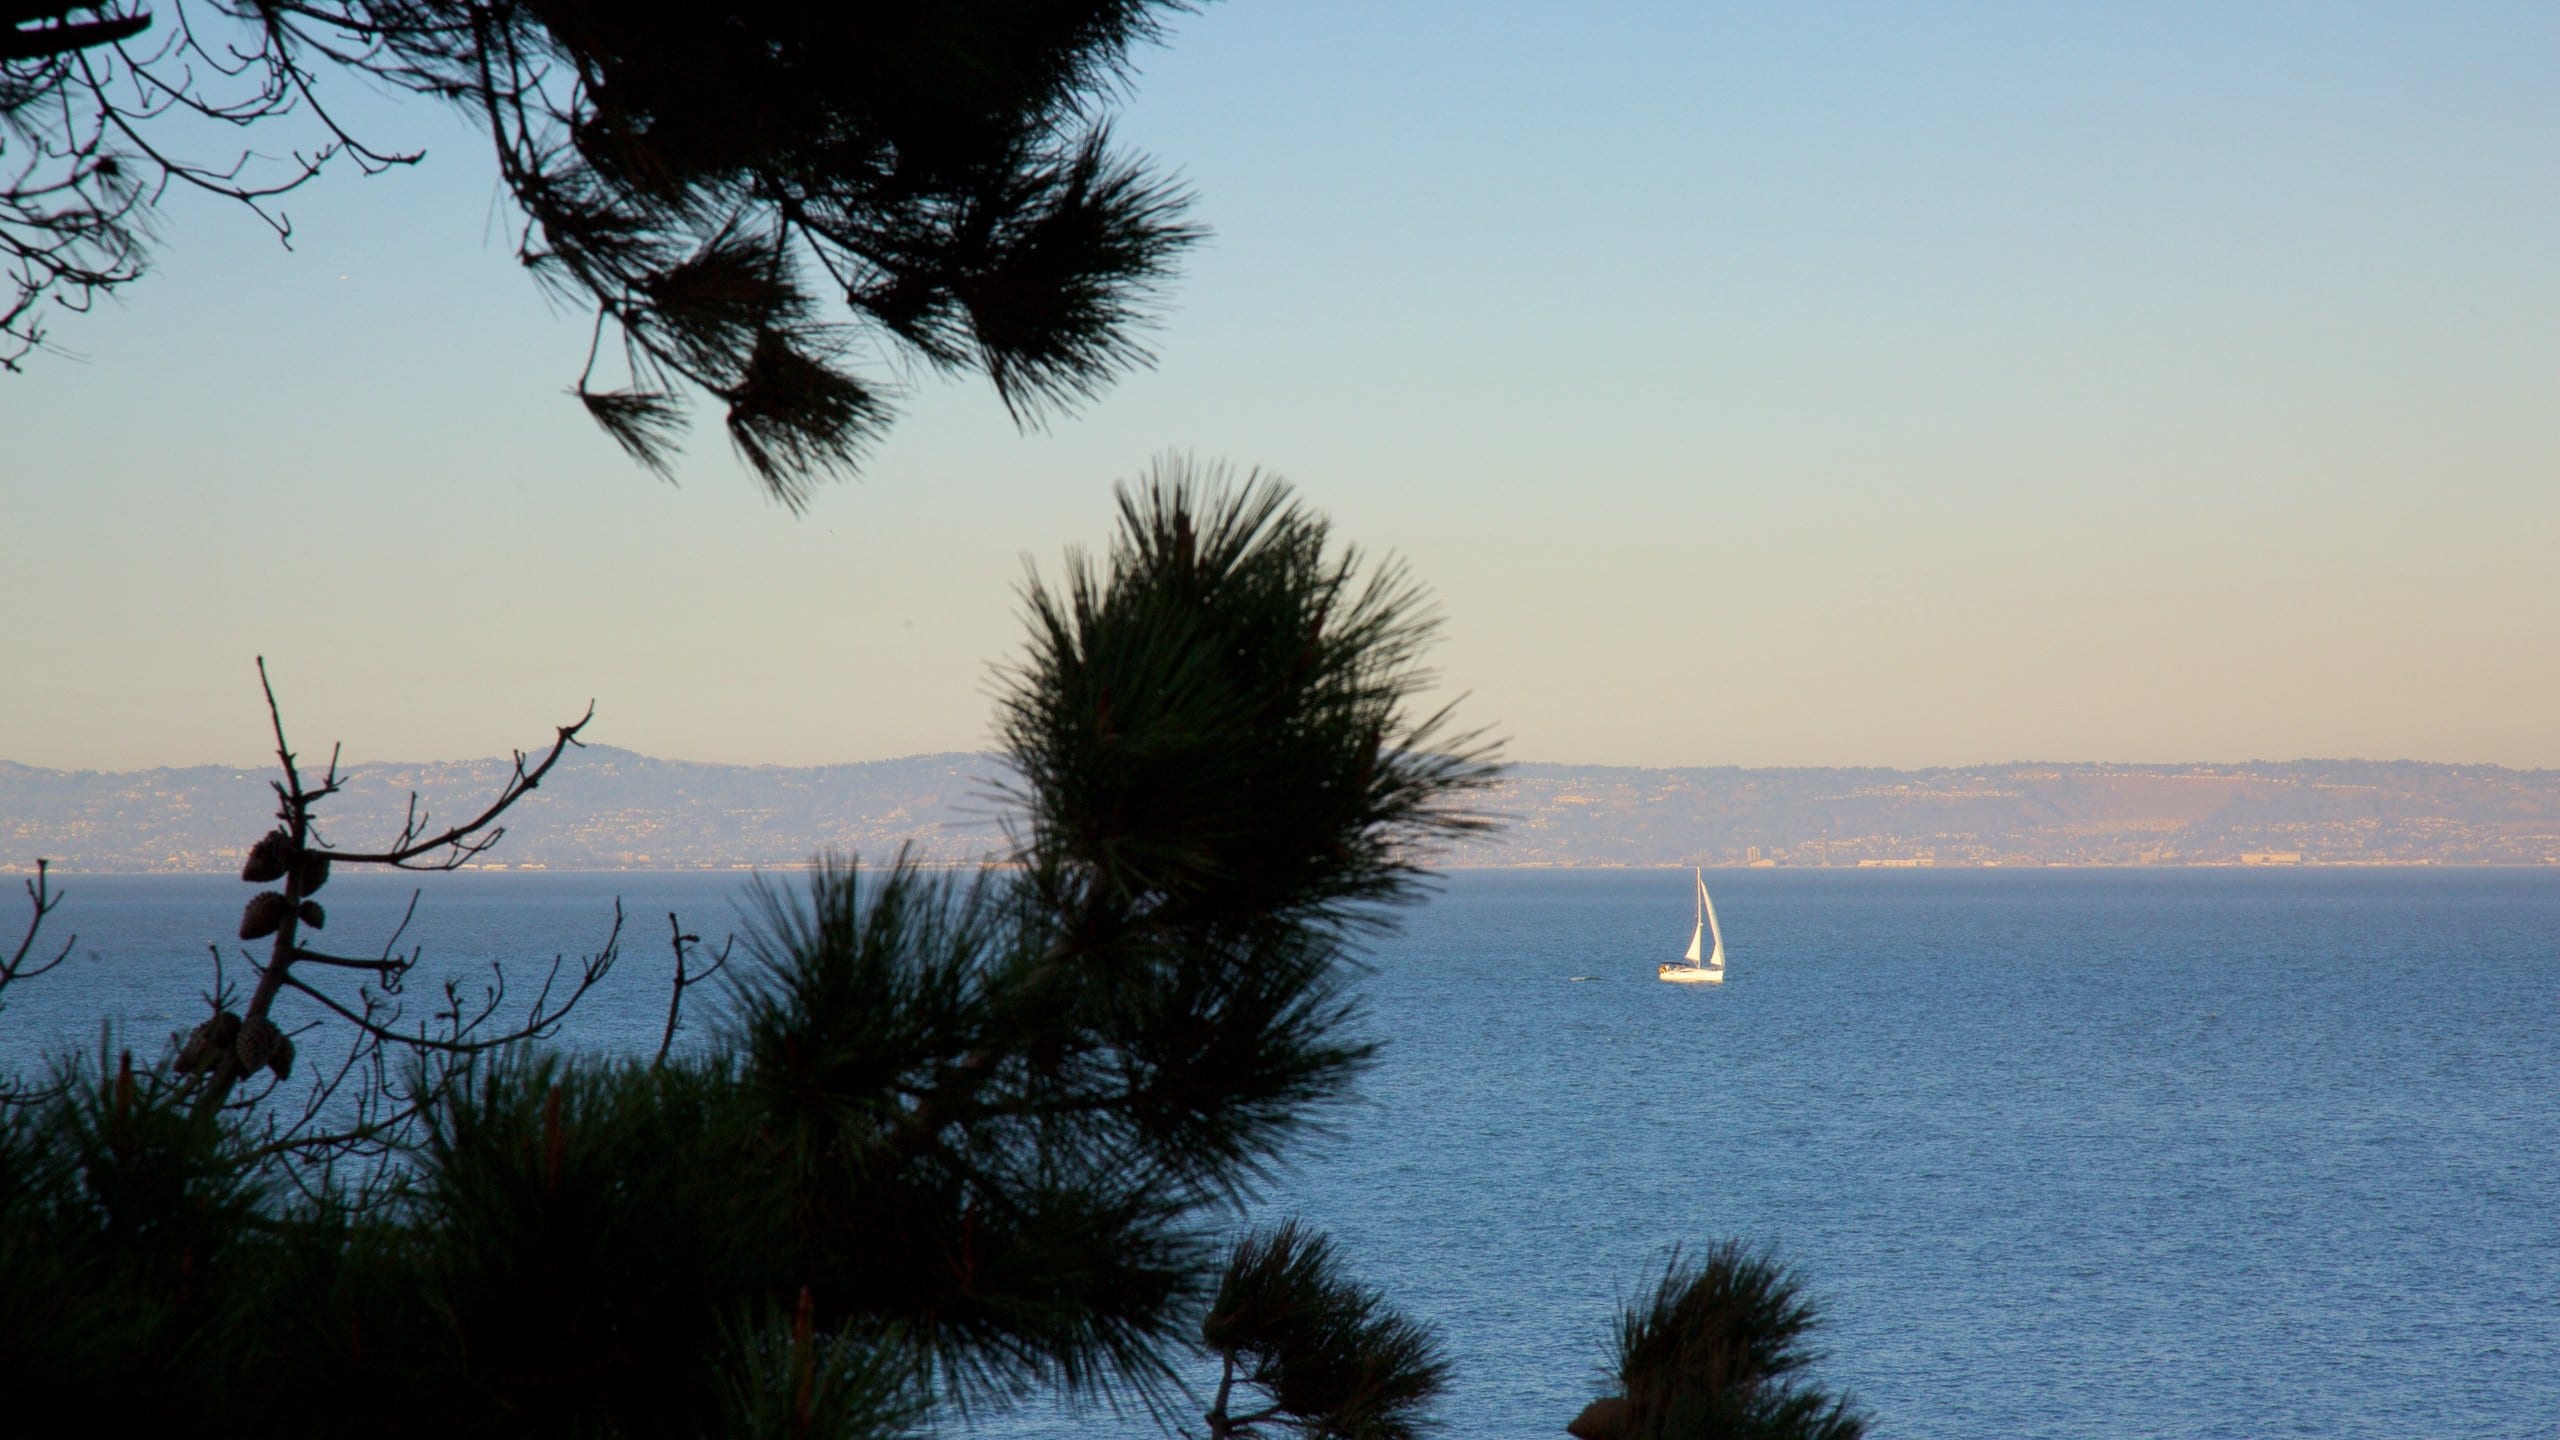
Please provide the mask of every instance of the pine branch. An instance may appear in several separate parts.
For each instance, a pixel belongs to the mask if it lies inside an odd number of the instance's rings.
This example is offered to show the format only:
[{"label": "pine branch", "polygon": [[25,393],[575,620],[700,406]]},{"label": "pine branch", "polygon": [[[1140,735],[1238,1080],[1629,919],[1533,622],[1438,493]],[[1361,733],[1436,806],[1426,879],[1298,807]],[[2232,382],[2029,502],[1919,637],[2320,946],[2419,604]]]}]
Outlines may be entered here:
[{"label": "pine branch", "polygon": [[1277,1420],[1312,1436],[1362,1437],[1366,1440],[1407,1440],[1430,1427],[1426,1408],[1445,1386],[1449,1367],[1434,1332],[1388,1307],[1378,1293],[1348,1280],[1330,1239],[1304,1231],[1293,1220],[1271,1230],[1252,1232],[1235,1243],[1215,1300],[1201,1327],[1201,1342],[1221,1363],[1222,1375],[1247,1383],[1269,1398],[1264,1408],[1231,1413],[1231,1387],[1224,1383],[1206,1418],[1212,1440],[1230,1440]]},{"label": "pine branch", "polygon": [[1729,1241],[1692,1263],[1673,1250],[1647,1297],[1629,1306],[1618,1321],[1616,1377],[1623,1393],[1594,1403],[1569,1428],[1581,1440],[1859,1440],[1868,1423],[1846,1397],[1834,1398],[1805,1382],[1802,1375],[1821,1358],[1807,1343],[1819,1317],[1795,1276],[1768,1255]]}]

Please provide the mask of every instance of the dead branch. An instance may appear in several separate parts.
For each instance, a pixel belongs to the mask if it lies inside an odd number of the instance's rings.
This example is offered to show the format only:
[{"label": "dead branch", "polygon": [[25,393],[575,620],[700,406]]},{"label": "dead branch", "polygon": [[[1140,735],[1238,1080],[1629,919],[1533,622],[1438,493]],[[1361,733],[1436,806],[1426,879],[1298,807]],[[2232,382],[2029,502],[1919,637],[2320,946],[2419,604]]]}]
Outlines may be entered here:
[{"label": "dead branch", "polygon": [[[32,909],[23,935],[0,968],[0,992],[19,979],[31,979],[48,973],[68,958],[78,939],[76,931],[48,958],[30,959],[43,953],[38,947],[46,921],[65,897],[50,887],[49,860],[38,858],[36,878],[25,883]],[[35,1103],[58,1094],[70,1083],[66,1078],[49,1085],[34,1085],[15,1075],[0,1079],[0,1107]]]},{"label": "dead branch", "polygon": [[[367,174],[416,162],[423,153],[381,150],[358,140],[320,100],[316,77],[330,67],[384,73],[385,30],[360,6],[265,3],[246,7],[195,0],[160,0],[150,12],[84,24],[0,30],[0,111],[19,150],[0,178],[0,372],[44,344],[47,305],[78,312],[138,277],[144,268],[151,211],[173,186],[214,194],[244,205],[289,246],[293,227],[273,203],[343,160]],[[154,136],[198,136],[261,128],[261,146],[218,147],[211,156],[183,154]],[[300,127],[300,137],[278,135],[278,127]],[[54,5],[62,13],[97,6]]]},{"label": "dead branch", "polygon": [[492,968],[492,979],[479,1002],[464,1001],[459,980],[448,980],[443,987],[447,1005],[433,1014],[434,1028],[422,1021],[415,1030],[402,1030],[399,1009],[377,1010],[376,997],[366,994],[364,1009],[351,1008],[297,976],[285,974],[282,983],[383,1042],[418,1051],[477,1054],[552,1035],[580,1000],[609,974],[618,957],[618,943],[625,916],[617,900],[611,931],[599,952],[582,959],[569,990],[554,1000],[559,977],[568,966],[566,957],[556,955],[523,1023],[499,1034],[480,1033],[505,1005],[507,990],[502,967]]},{"label": "dead branch", "polygon": [[[389,848],[379,852],[331,851],[334,862],[376,864],[415,870],[448,871],[462,867],[496,844],[505,835],[504,827],[490,828],[504,812],[536,788],[594,717],[593,702],[578,722],[558,728],[554,745],[539,763],[528,769],[525,752],[513,752],[513,771],[496,798],[474,819],[430,836],[424,834],[430,816],[418,808],[415,792],[410,797],[408,815],[400,835]],[[449,852],[428,864],[413,862],[440,849]]]},{"label": "dead branch", "polygon": [[725,967],[735,943],[735,936],[728,937],[707,968],[697,971],[688,970],[689,947],[700,947],[701,936],[684,932],[675,912],[668,914],[675,968],[667,1016],[661,1042],[653,1064],[663,1067],[678,1028],[684,993],[688,986],[710,979]]},{"label": "dead branch", "polygon": [[[472,820],[430,836],[414,795],[399,839],[383,852],[351,852],[328,849],[317,832],[315,806],[342,789],[336,747],[318,784],[307,783],[291,745],[271,678],[261,655],[257,666],[282,778],[274,783],[279,827],[253,851],[242,877],[258,884],[282,878],[284,890],[263,892],[243,917],[242,938],[274,935],[240,1026],[264,1025],[277,996],[289,987],[357,1025],[359,1034],[415,1052],[468,1054],[548,1033],[611,965],[623,918],[617,903],[613,939],[581,969],[579,981],[555,1009],[550,1000],[563,963],[556,958],[524,1028],[481,1044],[474,1034],[489,1023],[504,995],[504,970],[499,970],[486,1007],[470,1017],[457,989],[447,984],[448,1007],[435,1018],[448,1029],[401,1031],[397,1005],[384,1012],[380,999],[366,991],[359,1006],[351,1007],[291,973],[297,961],[308,960],[320,968],[369,971],[387,995],[397,995],[417,956],[398,957],[395,947],[414,915],[417,895],[378,959],[362,960],[309,949],[299,942],[302,925],[320,926],[322,913],[309,897],[326,883],[331,865],[362,864],[421,870],[454,870],[495,844],[505,831],[494,822],[538,786],[593,717],[593,702],[578,722],[558,728],[553,746],[537,765],[516,751],[513,773],[497,798]],[[196,1101],[201,1115],[223,1110],[248,1067],[232,1046],[216,1045],[197,1057],[202,1086]],[[289,1040],[278,1070],[292,1064]]]},{"label": "dead branch", "polygon": [[40,953],[36,948],[46,920],[65,898],[51,889],[49,881],[49,860],[38,858],[35,878],[24,883],[31,905],[31,913],[23,935],[5,963],[0,963],[0,990],[21,979],[32,979],[49,972],[68,958],[78,938],[76,932],[66,938],[59,949],[49,958],[30,963],[30,956]]}]

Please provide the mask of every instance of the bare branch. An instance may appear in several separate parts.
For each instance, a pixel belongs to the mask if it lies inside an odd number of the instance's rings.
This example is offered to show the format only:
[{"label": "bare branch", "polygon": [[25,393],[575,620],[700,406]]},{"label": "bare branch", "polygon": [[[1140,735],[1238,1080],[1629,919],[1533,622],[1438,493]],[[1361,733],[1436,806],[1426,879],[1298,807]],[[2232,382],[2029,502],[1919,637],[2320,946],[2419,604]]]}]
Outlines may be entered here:
[{"label": "bare branch", "polygon": [[582,958],[569,991],[553,1000],[558,978],[568,967],[566,956],[555,957],[523,1023],[500,1034],[478,1033],[503,1006],[506,993],[503,970],[493,968],[493,981],[476,1008],[465,1007],[457,981],[445,984],[446,1008],[435,1013],[441,1032],[422,1024],[413,1030],[399,1030],[396,1011],[387,1017],[376,1014],[369,1004],[363,1011],[351,1008],[297,976],[284,974],[281,982],[367,1033],[385,1042],[420,1051],[477,1054],[552,1035],[579,1001],[607,976],[616,961],[624,914],[617,900],[611,932],[598,953]]},{"label": "bare branch", "polygon": [[6,962],[0,964],[0,990],[20,979],[31,979],[49,972],[67,959],[77,940],[76,932],[65,939],[51,958],[29,963],[46,920],[62,902],[63,896],[49,888],[49,860],[38,858],[36,878],[25,882],[32,912],[22,937]]},{"label": "bare branch", "polygon": [[392,993],[397,993],[397,981],[414,963],[414,958],[397,958],[357,959],[335,956],[297,946],[293,955],[293,960],[337,968],[372,971],[383,980]]},{"label": "bare branch", "polygon": [[[421,154],[384,151],[356,139],[318,98],[313,63],[380,73],[387,60],[383,31],[352,24],[366,7],[159,0],[150,15],[113,16],[93,23],[0,31],[0,137],[16,143],[14,161],[0,177],[0,263],[9,284],[0,294],[0,370],[16,370],[21,357],[45,345],[49,309],[81,311],[142,274],[154,209],[173,186],[199,190],[239,202],[289,245],[293,226],[272,204],[343,158],[367,174],[415,162]],[[192,145],[207,133],[257,127],[268,144],[183,154],[162,142],[173,135]],[[275,145],[277,126],[302,132]],[[222,38],[209,42],[198,31],[202,24]]]},{"label": "bare branch", "polygon": [[[307,948],[298,939],[302,924],[319,925],[322,915],[308,895],[326,884],[332,865],[367,864],[426,870],[453,870],[496,843],[504,831],[494,823],[508,808],[535,789],[594,716],[593,703],[577,723],[558,728],[554,744],[538,765],[517,751],[513,773],[497,797],[475,819],[430,837],[414,794],[399,840],[380,854],[325,849],[316,829],[315,805],[340,790],[339,750],[333,746],[327,771],[316,787],[306,781],[290,743],[273,682],[261,656],[257,665],[283,779],[273,783],[281,826],[261,845],[271,847],[262,866],[257,850],[243,876],[256,884],[282,877],[285,889],[258,896],[244,922],[243,937],[273,931],[270,950],[238,1025],[261,1026],[281,992],[294,989],[356,1026],[356,1051],[335,1077],[307,1091],[304,1117],[272,1132],[274,1145],[330,1163],[331,1145],[302,1150],[312,1123],[359,1065],[371,1063],[377,1083],[356,1099],[360,1123],[347,1134],[373,1134],[372,1116],[396,1130],[398,1111],[376,1103],[385,1092],[379,1046],[393,1045],[415,1055],[466,1055],[550,1033],[612,965],[622,922],[619,904],[606,949],[585,962],[564,997],[553,999],[566,959],[556,959],[522,1026],[501,1036],[483,1033],[505,1001],[505,972],[499,968],[476,1011],[451,982],[445,986],[445,1007],[413,1029],[402,1029],[400,1009],[383,998],[398,995],[419,956],[396,951],[416,912],[418,891],[377,957],[364,959]],[[274,1087],[235,1103],[232,1092],[246,1075],[241,1049],[219,1049],[187,1083],[200,1084],[195,1103],[200,1115],[256,1106]],[[300,960],[320,968],[369,972],[382,992],[362,991],[353,1007],[292,972]],[[228,1013],[217,951],[216,1016]],[[273,1063],[280,1079],[293,1060],[289,1047]],[[363,1059],[367,1043],[377,1048],[371,1062]]]},{"label": "bare branch", "polygon": [[[495,844],[504,834],[503,828],[490,828],[506,810],[537,788],[568,747],[579,744],[577,737],[594,718],[593,702],[578,722],[558,728],[554,744],[539,764],[528,769],[524,752],[515,752],[513,772],[496,798],[473,819],[428,837],[423,833],[428,816],[416,808],[416,795],[412,795],[409,816],[397,841],[381,852],[332,851],[332,859],[340,863],[365,863],[424,870],[458,869]],[[412,863],[440,849],[449,852],[428,864]]]},{"label": "bare branch", "polygon": [[[0,992],[19,979],[39,977],[63,963],[76,944],[78,934],[69,935],[51,957],[31,962],[30,957],[43,953],[36,947],[47,919],[65,897],[49,886],[49,861],[38,858],[36,878],[25,883],[32,910],[23,935],[0,969]],[[62,1093],[68,1081],[47,1085],[32,1085],[14,1075],[0,1080],[0,1105],[32,1104]]]},{"label": "bare branch", "polygon": [[652,1064],[664,1066],[678,1028],[684,993],[688,986],[708,980],[726,966],[735,943],[735,936],[726,938],[718,954],[706,968],[696,971],[688,970],[689,947],[699,947],[702,937],[684,932],[675,912],[668,914],[675,967],[667,1016],[661,1042]]}]

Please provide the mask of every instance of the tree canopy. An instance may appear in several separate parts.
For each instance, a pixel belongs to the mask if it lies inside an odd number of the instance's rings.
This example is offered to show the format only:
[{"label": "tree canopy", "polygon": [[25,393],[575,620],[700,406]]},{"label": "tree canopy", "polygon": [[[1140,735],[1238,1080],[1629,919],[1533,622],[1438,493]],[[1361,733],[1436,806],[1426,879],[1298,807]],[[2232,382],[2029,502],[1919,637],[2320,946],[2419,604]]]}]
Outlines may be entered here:
[{"label": "tree canopy", "polygon": [[[172,185],[238,198],[290,234],[271,202],[339,161],[369,170],[416,161],[348,131],[324,101],[324,80],[351,74],[463,110],[486,136],[521,223],[517,253],[544,286],[593,314],[593,338],[570,388],[596,422],[632,456],[666,474],[696,404],[716,404],[733,447],[775,497],[796,508],[819,478],[853,473],[897,409],[880,362],[986,376],[1019,424],[1036,424],[1149,358],[1138,337],[1179,253],[1195,238],[1180,187],[1113,143],[1106,107],[1182,0],[950,0],[932,5],[788,0],[202,0],[0,0],[0,244],[14,288],[0,303],[0,367],[42,343],[49,316],[139,278],[150,210]],[[228,151],[205,137],[238,130],[250,138]]]}]

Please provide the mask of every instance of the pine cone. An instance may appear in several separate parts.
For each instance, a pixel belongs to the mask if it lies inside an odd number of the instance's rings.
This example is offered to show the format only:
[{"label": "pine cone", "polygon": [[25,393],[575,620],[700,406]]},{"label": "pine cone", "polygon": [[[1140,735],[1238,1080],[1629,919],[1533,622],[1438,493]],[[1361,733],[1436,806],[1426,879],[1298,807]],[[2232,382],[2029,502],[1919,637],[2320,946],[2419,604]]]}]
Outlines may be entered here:
[{"label": "pine cone", "polygon": [[270,832],[255,843],[248,855],[241,874],[244,881],[262,884],[281,879],[286,873],[292,858],[292,848],[289,835],[279,828]]},{"label": "pine cone", "polygon": [[294,864],[295,885],[299,892],[306,897],[313,894],[327,882],[330,872],[330,858],[324,851],[305,850]]},{"label": "pine cone", "polygon": [[234,1049],[242,1074],[248,1074],[266,1067],[285,1038],[279,1028],[268,1018],[260,1016],[248,1020],[240,1026]]},{"label": "pine cone", "polygon": [[193,1029],[175,1064],[176,1073],[187,1074],[209,1072],[216,1068],[225,1054],[231,1051],[242,1028],[240,1016],[223,1010]]},{"label": "pine cone", "polygon": [[239,938],[244,941],[255,940],[275,933],[289,912],[286,898],[282,893],[269,891],[255,896],[245,907],[239,930]]},{"label": "pine cone", "polygon": [[325,911],[317,902],[305,900],[300,906],[298,913],[302,923],[316,930],[325,928]]}]

